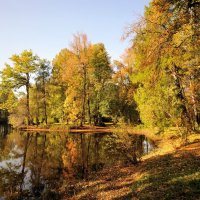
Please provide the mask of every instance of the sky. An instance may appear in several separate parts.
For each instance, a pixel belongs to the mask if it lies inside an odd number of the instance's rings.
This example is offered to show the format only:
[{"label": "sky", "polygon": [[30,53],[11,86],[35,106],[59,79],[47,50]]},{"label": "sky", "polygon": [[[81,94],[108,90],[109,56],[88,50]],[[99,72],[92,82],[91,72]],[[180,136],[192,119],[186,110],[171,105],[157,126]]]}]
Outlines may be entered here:
[{"label": "sky", "polygon": [[18,54],[27,49],[32,49],[34,53],[43,58],[45,58],[51,61],[61,49],[68,47],[73,38],[73,34],[80,33],[86,33],[90,42],[93,43],[103,42],[111,59],[119,59],[129,44],[129,41],[121,41],[121,38],[127,27],[132,23],[137,21],[143,14],[145,5],[148,5],[149,0],[0,0],[0,64],[0,69],[4,68],[4,63],[10,63],[9,58],[14,54]]}]

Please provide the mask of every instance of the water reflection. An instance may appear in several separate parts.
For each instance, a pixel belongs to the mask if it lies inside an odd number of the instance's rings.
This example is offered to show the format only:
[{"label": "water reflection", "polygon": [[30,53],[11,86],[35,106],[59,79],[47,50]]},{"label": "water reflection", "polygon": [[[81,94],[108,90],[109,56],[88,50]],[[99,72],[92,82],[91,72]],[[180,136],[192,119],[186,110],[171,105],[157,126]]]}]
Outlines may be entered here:
[{"label": "water reflection", "polygon": [[8,124],[2,124],[4,125],[0,124],[0,138],[2,138],[11,131],[11,126]]},{"label": "water reflection", "polygon": [[144,136],[140,135],[117,134],[111,133],[74,134],[66,133],[56,133],[52,132],[48,133],[18,132],[14,132],[3,136],[0,140],[1,145],[0,148],[0,175],[1,179],[0,186],[0,197],[14,198],[16,196],[36,198],[44,195],[46,191],[58,191],[58,187],[62,185],[63,180],[82,179],[82,178],[87,179],[91,172],[97,171],[103,168],[118,164],[136,164],[144,153],[148,153],[152,149],[152,144]]}]

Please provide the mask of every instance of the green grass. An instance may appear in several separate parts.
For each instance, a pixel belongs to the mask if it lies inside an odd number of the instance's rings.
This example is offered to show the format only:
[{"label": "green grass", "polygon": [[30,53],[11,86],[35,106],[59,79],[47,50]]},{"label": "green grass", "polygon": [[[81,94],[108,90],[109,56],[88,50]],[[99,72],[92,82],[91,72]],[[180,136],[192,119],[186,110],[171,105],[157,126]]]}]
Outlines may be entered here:
[{"label": "green grass", "polygon": [[135,182],[132,187],[132,191],[137,198],[142,200],[155,199],[171,200],[172,199],[184,199],[189,200],[196,199],[200,199],[200,157],[191,151],[181,150],[170,154],[169,154],[152,158],[146,161],[146,163],[142,169],[141,175]]}]

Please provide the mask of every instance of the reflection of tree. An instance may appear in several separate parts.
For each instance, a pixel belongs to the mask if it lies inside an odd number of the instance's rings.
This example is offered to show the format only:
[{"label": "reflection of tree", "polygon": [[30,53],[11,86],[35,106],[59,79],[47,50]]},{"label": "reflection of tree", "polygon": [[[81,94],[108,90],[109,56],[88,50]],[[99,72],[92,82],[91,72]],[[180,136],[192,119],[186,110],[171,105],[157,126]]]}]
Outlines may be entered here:
[{"label": "reflection of tree", "polygon": [[66,146],[66,148],[63,154],[62,155],[62,159],[64,167],[64,173],[65,177],[70,177],[72,178],[75,174],[75,166],[78,161],[78,153],[77,144],[74,139],[73,139],[69,137],[67,137],[66,140],[65,148]]},{"label": "reflection of tree", "polygon": [[47,186],[48,190],[55,189],[55,186],[59,184],[62,178],[61,174],[62,172],[63,164],[62,159],[62,155],[65,148],[64,144],[66,143],[66,137],[64,133],[56,133],[52,132],[47,134],[44,132],[40,133],[33,133],[33,138],[31,142],[30,147],[28,148],[26,165],[30,171],[31,173],[30,172],[31,189],[35,197],[39,197],[43,191],[45,185]]},{"label": "reflection of tree", "polygon": [[91,144],[91,140],[92,136],[90,135],[88,135],[88,139],[87,152],[87,167],[89,171],[89,167],[90,161],[89,163],[90,159],[90,151],[91,147],[90,149]]},{"label": "reflection of tree", "polygon": [[95,159],[94,167],[95,171],[97,171],[99,159],[99,150],[98,152],[99,148],[99,141],[97,136],[96,135],[95,133],[94,140],[94,161]]},{"label": "reflection of tree", "polygon": [[95,135],[83,133],[82,133],[78,135],[73,135],[73,139],[69,137],[70,138],[67,138],[66,146],[66,150],[62,157],[65,170],[65,173],[66,177],[79,177],[86,179],[88,178],[88,174],[92,166],[93,166],[93,162],[92,155],[96,155],[93,157],[97,157],[93,160],[96,160],[96,163],[98,163],[98,146],[95,147],[95,140],[98,141],[98,137],[97,136],[94,140],[96,133]]},{"label": "reflection of tree", "polygon": [[23,155],[23,160],[22,164],[21,177],[20,192],[22,192],[23,188],[24,179],[25,175],[25,168],[26,162],[27,152],[30,140],[31,140],[30,133],[27,133],[25,141],[25,143]]},{"label": "reflection of tree", "polygon": [[[6,127],[5,125],[0,125],[0,148],[1,148],[4,136],[6,135],[6,129],[5,131]],[[2,139],[1,140],[1,138],[2,138]]]},{"label": "reflection of tree", "polygon": [[46,151],[45,164],[45,166],[46,168],[43,175],[50,177],[55,179],[60,171],[62,169],[63,165],[62,155],[65,149],[66,140],[66,136],[65,133],[51,133],[47,135]]},{"label": "reflection of tree", "polygon": [[100,145],[100,141],[101,137],[100,139],[99,134],[95,134],[94,137],[94,167],[95,171],[97,171],[99,167],[99,155],[100,157],[99,153]]},{"label": "reflection of tree", "polygon": [[[103,164],[101,163],[100,162],[100,142],[104,135],[103,133],[97,133],[93,134],[81,134],[81,143],[82,161],[82,170],[83,178],[88,178],[88,174],[91,168],[92,169],[96,171],[102,167],[99,166]],[[92,156],[93,154],[93,158]]]},{"label": "reflection of tree", "polygon": [[5,134],[3,126],[3,130],[2,138],[0,138],[0,142],[2,143],[0,146],[1,151],[0,152],[0,160],[2,160],[2,162],[0,162],[0,196],[5,196],[9,198],[7,199],[13,199],[19,189],[21,182],[21,153],[19,148],[21,141],[20,139],[13,134],[10,134],[5,137],[3,135]]},{"label": "reflection of tree", "polygon": [[[40,196],[45,184],[50,190],[60,185],[62,181],[69,182],[77,178],[87,179],[89,174],[92,170],[99,171],[104,165],[109,166],[127,163],[137,163],[147,146],[144,145],[145,136],[123,134],[99,133],[89,134],[85,133],[79,134],[51,133],[47,134],[43,133],[25,133],[21,134],[17,133],[13,133],[8,135],[3,152],[8,158],[11,153],[11,149],[19,148],[13,155],[13,159],[19,159],[19,166],[11,167],[6,170],[0,170],[0,176],[9,181],[2,183],[0,181],[0,194],[3,192],[13,193],[20,189],[22,195],[24,195],[24,189],[26,189],[27,179],[29,177],[28,183],[35,195]],[[149,149],[150,150],[151,145],[150,143]]]},{"label": "reflection of tree", "polygon": [[[43,167],[45,153],[46,141],[47,137],[46,134],[43,134],[42,136],[37,133],[36,134],[34,140],[34,147],[33,164],[31,169],[32,173],[31,177],[33,186],[34,186],[35,190],[37,190],[41,185],[41,180],[40,182],[41,176],[41,175]],[[39,143],[39,138],[41,141],[41,146]]]},{"label": "reflection of tree", "polygon": [[20,184],[19,182],[20,178],[21,177],[19,173],[14,171],[11,166],[7,166],[7,168],[4,168],[0,169],[0,175],[1,179],[0,184],[0,195],[11,197],[16,193]]},{"label": "reflection of tree", "polygon": [[6,192],[4,196],[8,196],[15,192],[20,192],[20,196],[24,195],[24,190],[25,190],[32,186],[33,191],[40,187],[42,183],[48,182],[48,186],[49,185],[54,182],[55,178],[59,178],[62,167],[62,161],[61,156],[64,148],[65,140],[65,134],[59,133],[60,134],[52,133],[47,135],[43,133],[40,134],[36,133],[20,133],[14,132],[10,134],[4,140],[2,152],[4,160],[8,160],[9,164],[10,165],[3,169],[0,168],[0,175],[1,179],[6,181],[0,181],[0,194]]},{"label": "reflection of tree", "polygon": [[88,179],[86,178],[88,178],[89,162],[89,158],[90,146],[91,136],[87,134],[82,133],[81,135],[80,133],[81,143],[81,152],[82,168],[82,178]]},{"label": "reflection of tree", "polygon": [[110,159],[107,160],[111,162],[110,164],[117,161],[120,163],[128,163],[137,164],[144,152],[143,142],[144,140],[144,136],[140,135],[138,135],[123,133],[118,134],[116,134],[118,133],[114,134],[106,135],[108,136],[104,139],[104,143],[102,144],[104,147],[104,151],[106,151],[106,155],[111,155],[109,156],[114,158],[112,159],[114,160]]},{"label": "reflection of tree", "polygon": [[149,145],[148,138],[146,138],[146,152],[148,155],[149,151]]},{"label": "reflection of tree", "polygon": [[7,133],[8,134],[9,129],[9,125],[1,125],[0,123],[0,137],[4,137]]},{"label": "reflection of tree", "polygon": [[143,143],[145,139],[145,136],[143,135],[138,135],[136,139],[136,147],[137,145],[136,150],[136,154],[138,161],[144,153],[144,148]]}]

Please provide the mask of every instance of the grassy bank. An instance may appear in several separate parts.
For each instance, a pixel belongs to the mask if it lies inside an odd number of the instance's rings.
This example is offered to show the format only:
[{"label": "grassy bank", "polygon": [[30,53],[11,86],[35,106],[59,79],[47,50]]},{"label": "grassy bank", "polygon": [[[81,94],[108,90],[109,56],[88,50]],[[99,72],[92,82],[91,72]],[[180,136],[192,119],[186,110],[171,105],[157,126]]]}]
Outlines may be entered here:
[{"label": "grassy bank", "polygon": [[82,199],[100,199],[104,200],[115,199],[122,199],[126,200],[131,199],[140,199],[149,200],[154,199],[158,200],[163,199],[200,199],[200,135],[193,135],[188,138],[189,144],[184,146],[179,142],[179,138],[175,139],[161,140],[156,150],[143,158],[141,163],[135,166],[116,166],[112,168],[108,168],[96,173],[91,174],[88,180],[84,180],[76,182],[64,183],[61,192],[63,195],[63,199],[69,199],[73,200]]}]

